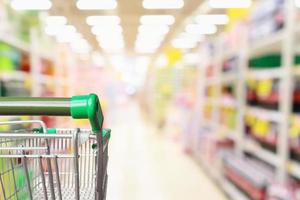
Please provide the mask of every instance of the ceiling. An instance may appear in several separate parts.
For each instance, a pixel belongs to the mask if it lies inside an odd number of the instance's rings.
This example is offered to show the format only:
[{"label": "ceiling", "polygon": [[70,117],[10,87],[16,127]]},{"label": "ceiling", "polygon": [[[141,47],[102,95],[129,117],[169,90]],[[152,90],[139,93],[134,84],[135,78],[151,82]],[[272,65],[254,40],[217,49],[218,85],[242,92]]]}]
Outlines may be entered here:
[{"label": "ceiling", "polygon": [[125,42],[125,50],[127,54],[131,55],[135,55],[134,46],[135,40],[137,35],[137,31],[139,24],[139,20],[140,16],[145,15],[165,14],[174,15],[176,19],[175,23],[171,27],[170,31],[166,37],[160,48],[162,48],[172,37],[178,29],[182,28],[182,24],[186,18],[192,14],[201,4],[204,0],[184,0],[185,4],[182,9],[166,10],[147,10],[142,7],[142,0],[118,0],[118,6],[115,10],[103,11],[93,11],[79,10],[76,6],[76,0],[53,0],[53,6],[49,13],[52,15],[59,15],[66,16],[70,24],[75,25],[78,31],[83,34],[95,50],[102,50],[99,46],[95,36],[91,32],[91,28],[86,22],[86,17],[93,15],[118,15],[121,19],[121,25],[123,29],[123,34]]}]

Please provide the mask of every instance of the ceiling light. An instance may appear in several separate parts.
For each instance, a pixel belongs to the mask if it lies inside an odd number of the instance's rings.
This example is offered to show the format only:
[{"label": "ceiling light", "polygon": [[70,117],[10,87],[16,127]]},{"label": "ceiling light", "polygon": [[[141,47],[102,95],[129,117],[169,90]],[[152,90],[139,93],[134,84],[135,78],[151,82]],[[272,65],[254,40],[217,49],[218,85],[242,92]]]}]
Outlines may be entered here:
[{"label": "ceiling light", "polygon": [[120,24],[120,17],[116,16],[90,16],[86,18],[86,23],[91,26],[102,25],[111,25],[115,24],[116,25]]},{"label": "ceiling light", "polygon": [[187,25],[186,29],[185,29],[187,33],[192,34],[215,34],[217,32],[217,28],[216,25],[210,24],[190,24],[188,25]]},{"label": "ceiling light", "polygon": [[97,36],[96,38],[98,42],[105,43],[114,43],[123,42],[124,40],[122,36],[112,37],[101,37]]},{"label": "ceiling light", "polygon": [[209,6],[213,8],[249,8],[251,6],[252,2],[252,0],[232,0],[228,1],[224,0],[209,0]]},{"label": "ceiling light", "polygon": [[78,0],[76,4],[77,8],[81,10],[108,10],[115,9],[117,6],[117,4],[116,0]]},{"label": "ceiling light", "polygon": [[137,48],[134,50],[138,53],[145,54],[151,54],[155,53],[157,49],[151,49],[141,48]]},{"label": "ceiling light", "polygon": [[157,64],[157,68],[161,68],[167,66],[168,64],[168,60],[166,56],[165,55],[161,55],[156,59],[155,64],[156,66]]},{"label": "ceiling light", "polygon": [[59,31],[59,28],[56,26],[46,26],[44,31],[45,31],[46,34],[52,36],[57,35]]},{"label": "ceiling light", "polygon": [[63,16],[48,16],[46,19],[46,24],[49,26],[61,26],[66,25],[67,21],[67,18]]},{"label": "ceiling light", "polygon": [[73,32],[75,33],[70,33],[66,34],[62,33],[63,34],[57,34],[56,37],[57,41],[61,43],[76,42],[77,40],[81,40],[82,39],[82,35],[79,33]]},{"label": "ceiling light", "polygon": [[141,41],[150,43],[154,41],[155,41],[159,42],[164,40],[164,37],[158,37],[144,36],[139,35],[136,39],[136,41]]},{"label": "ceiling light", "polygon": [[182,39],[178,38],[180,39],[175,39],[172,41],[172,45],[174,48],[185,49],[195,48],[197,45],[197,43],[195,41],[187,39]]},{"label": "ceiling light", "polygon": [[126,46],[123,44],[117,44],[113,45],[109,44],[100,44],[100,47],[104,49],[106,49],[110,50],[108,49],[113,50],[120,50],[124,48]]},{"label": "ceiling light", "polygon": [[295,2],[296,6],[300,8],[300,0],[295,0]]},{"label": "ceiling light", "polygon": [[74,26],[70,25],[50,25],[49,27],[49,25],[45,27],[45,33],[48,35],[54,36],[59,34],[63,35],[74,34],[76,32],[76,28]]},{"label": "ceiling light", "polygon": [[88,53],[91,49],[90,45],[88,43],[85,39],[81,39],[76,41],[75,41],[71,43],[71,47],[74,52],[79,53]]},{"label": "ceiling light", "polygon": [[196,53],[188,53],[190,54],[185,54],[183,60],[184,58],[184,61],[185,63],[193,65],[199,63],[199,55]]},{"label": "ceiling light", "polygon": [[165,37],[165,35],[159,34],[147,33],[141,32],[143,33],[139,33],[137,36],[137,39],[154,40],[163,40]]},{"label": "ceiling light", "polygon": [[210,15],[198,15],[196,18],[196,22],[200,24],[204,24],[206,23],[220,25],[224,25],[228,23],[229,21],[229,17],[227,15],[221,14],[217,14],[213,15],[214,14]]},{"label": "ceiling light", "polygon": [[147,49],[158,49],[160,46],[160,44],[147,44],[139,43],[135,45],[135,48],[140,49],[144,49],[142,48]]},{"label": "ceiling light", "polygon": [[12,0],[10,4],[13,9],[18,10],[49,10],[52,6],[52,2],[49,0]]},{"label": "ceiling light", "polygon": [[105,65],[105,61],[102,55],[98,52],[93,52],[92,55],[92,61],[96,67],[103,67]]},{"label": "ceiling light", "polygon": [[198,42],[203,41],[205,37],[203,36],[205,35],[197,34],[190,34],[185,32],[180,34],[179,34],[178,38],[187,38]]},{"label": "ceiling light", "polygon": [[143,3],[143,7],[147,9],[179,9],[183,7],[184,5],[184,1],[182,0],[144,0]]},{"label": "ceiling light", "polygon": [[166,25],[157,25],[159,26],[153,25],[141,25],[138,30],[140,34],[141,33],[146,33],[157,34],[161,34],[163,35],[168,33],[169,31],[169,27]]},{"label": "ceiling light", "polygon": [[121,34],[123,31],[121,26],[120,25],[116,25],[114,26],[104,26],[106,27],[100,26],[96,26],[92,27],[92,33],[96,35],[107,34]]},{"label": "ceiling light", "polygon": [[140,23],[146,25],[153,25],[157,24],[166,25],[170,25],[174,24],[175,20],[175,17],[171,15],[145,15],[140,18]]}]

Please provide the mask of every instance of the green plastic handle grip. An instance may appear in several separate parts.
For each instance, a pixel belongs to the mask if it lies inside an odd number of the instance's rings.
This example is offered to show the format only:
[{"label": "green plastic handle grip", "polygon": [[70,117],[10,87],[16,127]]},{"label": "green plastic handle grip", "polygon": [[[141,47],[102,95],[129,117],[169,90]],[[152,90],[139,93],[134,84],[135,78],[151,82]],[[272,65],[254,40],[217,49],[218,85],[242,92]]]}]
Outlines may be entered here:
[{"label": "green plastic handle grip", "polygon": [[101,133],[102,128],[103,124],[103,114],[101,108],[99,99],[96,94],[88,94],[90,95],[78,96],[74,96],[71,98],[51,98],[29,97],[0,97],[0,115],[21,115],[38,116],[36,115],[45,116],[70,116],[75,119],[89,119],[93,132]]}]

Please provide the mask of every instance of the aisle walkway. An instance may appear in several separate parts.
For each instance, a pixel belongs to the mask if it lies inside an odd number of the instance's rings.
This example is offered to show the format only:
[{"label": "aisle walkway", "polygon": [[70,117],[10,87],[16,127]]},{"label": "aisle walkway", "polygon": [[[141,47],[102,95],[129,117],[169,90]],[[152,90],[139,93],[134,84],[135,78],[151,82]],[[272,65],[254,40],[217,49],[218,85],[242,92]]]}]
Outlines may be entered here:
[{"label": "aisle walkway", "polygon": [[220,192],[193,161],[188,157],[182,153],[178,145],[159,136],[154,132],[154,128],[147,125],[142,119],[137,106],[131,104],[125,108],[117,110],[118,116],[114,116],[112,139],[110,145],[109,181],[108,188],[107,200],[197,200],[201,199],[206,200],[224,200],[226,199],[222,192]]}]

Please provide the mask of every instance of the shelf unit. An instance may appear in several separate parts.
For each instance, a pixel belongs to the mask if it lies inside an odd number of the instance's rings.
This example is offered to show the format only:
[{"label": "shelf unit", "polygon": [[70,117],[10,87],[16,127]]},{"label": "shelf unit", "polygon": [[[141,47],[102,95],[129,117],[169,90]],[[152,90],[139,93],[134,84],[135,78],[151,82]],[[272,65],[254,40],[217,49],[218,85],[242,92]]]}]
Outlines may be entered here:
[{"label": "shelf unit", "polygon": [[[76,68],[78,64],[76,62],[77,56],[73,54],[67,46],[53,43],[54,52],[47,52],[41,45],[40,37],[37,29],[31,27],[30,34],[30,41],[27,43],[20,40],[8,34],[0,33],[0,41],[13,47],[19,51],[28,55],[30,64],[30,71],[27,72],[19,70],[9,71],[0,71],[0,80],[5,81],[20,81],[30,85],[30,96],[53,96],[68,97],[76,94],[75,74]],[[49,120],[53,123],[67,126],[74,122],[68,118],[55,119],[53,118],[43,118],[43,120]],[[42,70],[43,61],[50,62],[52,74],[51,74]],[[7,120],[14,117],[6,117],[0,119],[1,120]],[[64,55],[66,59],[62,61],[62,55]],[[35,119],[41,119],[41,117],[32,117]]]},{"label": "shelf unit", "polygon": [[[202,58],[207,58],[207,60],[202,60],[199,64],[200,78],[202,81],[198,83],[198,108],[196,108],[198,114],[199,127],[195,130],[198,131],[203,127],[207,127],[208,124],[212,124],[216,133],[221,132],[227,132],[227,137],[235,141],[236,144],[235,149],[236,153],[242,157],[247,153],[251,154],[255,157],[275,167],[276,171],[276,181],[284,183],[288,180],[289,174],[300,180],[300,162],[293,161],[289,156],[290,152],[289,143],[290,116],[293,115],[292,110],[293,78],[300,75],[300,69],[296,68],[293,62],[295,51],[296,34],[300,30],[296,25],[296,15],[297,9],[294,4],[294,0],[285,0],[284,4],[285,20],[285,26],[279,31],[271,35],[253,43],[248,42],[247,38],[240,45],[240,51],[232,50],[225,52],[222,49],[222,34],[216,39],[210,39],[209,42],[215,45],[215,55],[211,58],[204,48],[198,50]],[[247,105],[246,98],[246,81],[250,79],[260,80],[269,79],[280,79],[279,88],[280,97],[278,110],[274,110]],[[246,136],[245,129],[245,122],[244,118],[247,113],[262,119],[278,123],[278,135],[277,150],[275,153],[261,147],[255,140]],[[219,122],[220,107],[225,106],[220,94],[221,88],[225,85],[235,85],[236,92],[234,104],[226,106],[236,106],[237,113],[236,120],[237,124],[235,130],[229,129]],[[269,69],[249,69],[248,62],[250,58],[267,53],[272,53],[275,52],[281,52],[282,58],[282,66],[277,68]],[[236,72],[222,72],[222,62],[233,57],[238,56],[238,68]],[[244,199],[243,194],[233,195],[231,193],[237,193],[234,186],[227,181],[221,184],[224,190],[235,200]],[[213,117],[210,119],[205,119],[203,115],[203,105],[210,99],[211,102],[219,102],[212,106]],[[207,98],[205,92],[208,87],[215,87],[217,92],[213,98]],[[211,66],[212,62],[215,67],[213,76],[206,77],[207,66]],[[232,133],[237,134],[232,138]],[[201,163],[206,162],[203,159]]]}]

